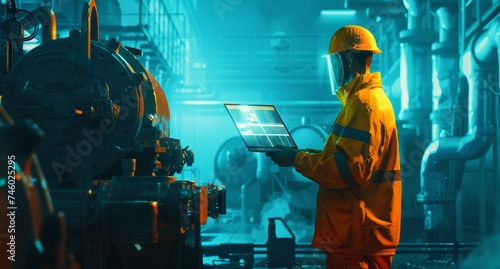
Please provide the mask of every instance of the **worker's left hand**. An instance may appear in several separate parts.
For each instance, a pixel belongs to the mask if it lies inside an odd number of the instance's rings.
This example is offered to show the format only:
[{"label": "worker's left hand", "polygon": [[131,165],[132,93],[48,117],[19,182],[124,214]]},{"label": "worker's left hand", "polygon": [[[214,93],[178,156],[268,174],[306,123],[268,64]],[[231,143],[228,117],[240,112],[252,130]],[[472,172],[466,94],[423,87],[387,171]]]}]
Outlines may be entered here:
[{"label": "worker's left hand", "polygon": [[281,167],[285,167],[294,166],[295,162],[295,158],[299,150],[291,147],[289,147],[278,145],[279,146],[275,146],[280,149],[280,150],[273,152],[268,152],[267,151],[266,156],[270,157],[272,161]]}]

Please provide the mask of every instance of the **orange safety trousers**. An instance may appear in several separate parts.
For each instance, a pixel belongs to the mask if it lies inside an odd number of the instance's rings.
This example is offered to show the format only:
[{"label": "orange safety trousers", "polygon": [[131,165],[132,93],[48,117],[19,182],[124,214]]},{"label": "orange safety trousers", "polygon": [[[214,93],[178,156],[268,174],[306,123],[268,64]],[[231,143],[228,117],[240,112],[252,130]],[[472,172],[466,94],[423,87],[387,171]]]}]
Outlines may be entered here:
[{"label": "orange safety trousers", "polygon": [[326,265],[327,269],[390,269],[392,261],[393,255],[383,255],[371,256],[357,255],[339,254],[335,254],[326,253]]}]

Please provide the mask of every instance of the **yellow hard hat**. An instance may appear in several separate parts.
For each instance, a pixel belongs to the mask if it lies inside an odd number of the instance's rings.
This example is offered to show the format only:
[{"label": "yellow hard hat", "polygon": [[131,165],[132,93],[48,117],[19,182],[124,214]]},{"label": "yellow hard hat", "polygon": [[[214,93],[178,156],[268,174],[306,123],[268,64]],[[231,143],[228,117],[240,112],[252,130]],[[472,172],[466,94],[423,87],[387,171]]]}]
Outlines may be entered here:
[{"label": "yellow hard hat", "polygon": [[355,25],[350,25],[341,28],[334,33],[330,41],[329,49],[328,54],[337,53],[348,50],[371,51],[376,54],[381,54],[382,52],[377,46],[376,41],[373,35],[370,31],[363,27]]}]

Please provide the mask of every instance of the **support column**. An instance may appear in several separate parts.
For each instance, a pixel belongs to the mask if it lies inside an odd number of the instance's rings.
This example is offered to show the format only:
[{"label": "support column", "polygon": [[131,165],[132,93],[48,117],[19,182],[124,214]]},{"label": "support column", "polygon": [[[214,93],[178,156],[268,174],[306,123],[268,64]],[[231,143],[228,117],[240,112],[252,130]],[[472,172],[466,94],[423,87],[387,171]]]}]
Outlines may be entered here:
[{"label": "support column", "polygon": [[419,173],[424,152],[431,139],[431,129],[430,114],[432,110],[432,75],[431,46],[433,42],[437,40],[437,34],[432,27],[430,4],[430,0],[403,0],[407,11],[408,24],[406,29],[399,33],[401,54],[400,69],[401,99],[401,108],[398,118],[399,137],[401,161],[401,169],[403,180],[403,207],[402,224],[403,229],[401,233],[402,240],[416,240],[415,235],[423,233],[423,212],[422,205],[416,203],[416,197],[420,190],[420,180]]},{"label": "support column", "polygon": [[429,116],[432,110],[432,78],[431,45],[438,38],[432,27],[429,0],[404,0],[405,5],[408,10],[408,29],[404,30],[400,32],[401,59],[401,74],[402,104],[399,119],[405,122],[403,127],[414,130],[419,137],[430,138],[431,134],[430,130],[431,126]]}]

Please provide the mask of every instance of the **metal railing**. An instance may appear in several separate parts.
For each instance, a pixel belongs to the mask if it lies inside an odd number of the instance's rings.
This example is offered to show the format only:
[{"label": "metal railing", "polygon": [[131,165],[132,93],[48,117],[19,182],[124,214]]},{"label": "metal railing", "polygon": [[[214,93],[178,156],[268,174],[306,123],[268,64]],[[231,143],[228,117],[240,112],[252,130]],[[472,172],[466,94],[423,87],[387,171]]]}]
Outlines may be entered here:
[{"label": "metal railing", "polygon": [[[399,255],[409,254],[428,255],[421,258],[423,263],[433,263],[433,257],[441,257],[446,256],[452,264],[457,265],[467,255],[480,245],[477,243],[460,243],[462,242],[444,243],[400,243],[396,252],[396,257]],[[239,258],[253,262],[255,257],[265,257],[268,252],[269,244],[237,243],[230,243],[213,245],[205,243],[202,247],[204,255],[209,256],[217,256],[221,258],[233,257],[234,260],[240,260],[234,258]],[[311,265],[311,262],[317,261],[316,265],[324,265],[324,258],[322,258],[323,252],[314,248],[309,244],[295,244],[295,256],[290,258],[301,264]],[[405,267],[394,265],[398,268],[409,268],[411,267]],[[251,268],[252,264],[244,268]],[[415,266],[411,268],[423,268]]]},{"label": "metal railing", "polygon": [[474,34],[480,30],[494,17],[500,12],[500,1],[496,0],[460,0],[460,10],[464,10],[460,14],[460,21],[459,26],[460,36],[464,39],[460,41],[460,45],[459,50],[460,52],[464,51],[466,46]]},{"label": "metal railing", "polygon": [[[142,28],[149,42],[160,54],[165,60],[174,75],[180,75],[184,74],[185,64],[186,45],[185,40],[185,28],[182,33],[175,24],[174,16],[182,16],[182,14],[176,14],[169,12],[164,0],[140,0],[139,7],[139,24]],[[183,22],[185,25],[185,21],[183,18]]]}]

